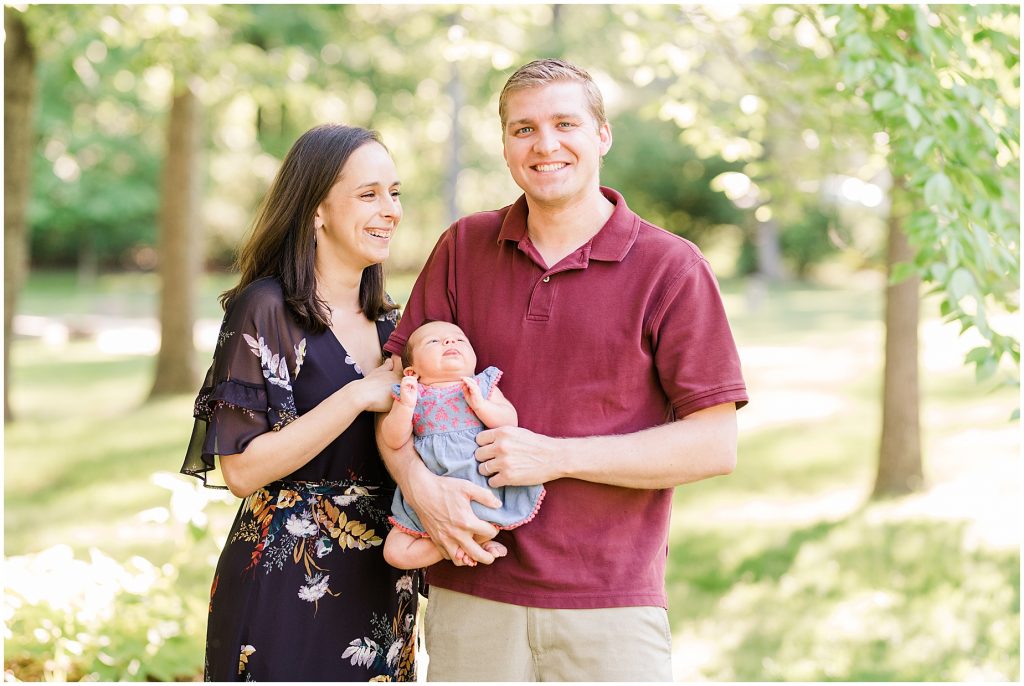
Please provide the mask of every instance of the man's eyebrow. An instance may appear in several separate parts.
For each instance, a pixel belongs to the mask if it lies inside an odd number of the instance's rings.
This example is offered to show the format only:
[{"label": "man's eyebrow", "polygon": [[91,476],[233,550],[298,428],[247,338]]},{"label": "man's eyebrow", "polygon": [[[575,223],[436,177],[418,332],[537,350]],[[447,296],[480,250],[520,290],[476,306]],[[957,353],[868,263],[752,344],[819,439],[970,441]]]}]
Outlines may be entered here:
[{"label": "man's eyebrow", "polygon": [[[555,113],[548,117],[549,120],[564,120],[566,119],[579,120],[583,118],[582,113]],[[533,124],[535,120],[532,118],[523,118],[515,120],[511,120],[507,122],[507,126],[510,127]]]}]

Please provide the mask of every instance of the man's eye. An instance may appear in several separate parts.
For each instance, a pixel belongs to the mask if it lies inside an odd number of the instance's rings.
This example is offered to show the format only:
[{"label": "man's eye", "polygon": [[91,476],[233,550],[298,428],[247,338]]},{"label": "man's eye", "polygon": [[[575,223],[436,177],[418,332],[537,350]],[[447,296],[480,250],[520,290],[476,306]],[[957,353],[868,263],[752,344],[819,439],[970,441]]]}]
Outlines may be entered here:
[{"label": "man's eye", "polygon": [[526,134],[532,132],[532,127],[523,127],[516,130],[516,135],[521,135]]}]

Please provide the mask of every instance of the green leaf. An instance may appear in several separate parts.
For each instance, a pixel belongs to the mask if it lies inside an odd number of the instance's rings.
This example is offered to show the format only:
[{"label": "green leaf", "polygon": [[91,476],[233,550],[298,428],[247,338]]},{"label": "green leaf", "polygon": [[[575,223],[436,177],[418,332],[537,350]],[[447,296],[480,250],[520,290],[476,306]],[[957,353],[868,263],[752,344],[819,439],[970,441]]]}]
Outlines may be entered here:
[{"label": "green leaf", "polygon": [[957,267],[952,274],[947,289],[953,296],[954,301],[958,302],[963,298],[970,294],[974,294],[977,290],[974,278],[970,271],[962,267]]},{"label": "green leaf", "polygon": [[918,270],[914,264],[907,262],[901,262],[893,265],[889,280],[889,285],[894,285],[899,283],[916,274]]},{"label": "green leaf", "polygon": [[906,95],[909,84],[907,69],[899,64],[895,63],[892,65],[893,73],[893,87],[896,93],[902,95]]},{"label": "green leaf", "polygon": [[987,358],[976,366],[975,371],[976,382],[980,382],[992,376],[998,370],[998,365],[994,358],[990,357]]},{"label": "green leaf", "polygon": [[851,57],[860,57],[865,56],[871,53],[873,46],[871,39],[867,36],[861,33],[857,33],[850,36],[845,46]]},{"label": "green leaf", "polygon": [[973,363],[979,363],[992,354],[990,348],[986,347],[975,347],[965,355],[965,361]]},{"label": "green leaf", "polygon": [[934,136],[925,136],[918,140],[914,147],[913,151],[914,157],[920,160],[930,151],[935,141]]},{"label": "green leaf", "polygon": [[924,187],[924,196],[926,204],[931,206],[943,204],[953,195],[953,187],[949,178],[943,172],[938,172],[929,178]]},{"label": "green leaf", "polygon": [[872,99],[872,107],[877,111],[884,111],[896,108],[900,103],[900,98],[891,91],[883,90],[877,92]]},{"label": "green leaf", "polygon": [[922,116],[916,107],[908,102],[904,104],[904,112],[908,123],[913,130],[917,130],[921,125],[923,121]]}]

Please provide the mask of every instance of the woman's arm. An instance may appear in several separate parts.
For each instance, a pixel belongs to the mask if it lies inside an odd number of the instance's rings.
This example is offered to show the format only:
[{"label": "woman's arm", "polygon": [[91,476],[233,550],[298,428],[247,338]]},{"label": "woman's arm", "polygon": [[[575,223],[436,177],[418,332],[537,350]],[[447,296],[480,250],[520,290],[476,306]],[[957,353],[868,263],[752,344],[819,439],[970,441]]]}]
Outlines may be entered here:
[{"label": "woman's arm", "polygon": [[317,455],[350,425],[362,411],[382,412],[387,410],[392,399],[390,390],[396,379],[393,370],[393,361],[389,359],[361,379],[348,383],[311,410],[277,431],[269,431],[254,438],[241,454],[220,455],[220,465],[225,482],[232,493],[239,497],[246,497],[258,489],[293,472],[304,465]]}]

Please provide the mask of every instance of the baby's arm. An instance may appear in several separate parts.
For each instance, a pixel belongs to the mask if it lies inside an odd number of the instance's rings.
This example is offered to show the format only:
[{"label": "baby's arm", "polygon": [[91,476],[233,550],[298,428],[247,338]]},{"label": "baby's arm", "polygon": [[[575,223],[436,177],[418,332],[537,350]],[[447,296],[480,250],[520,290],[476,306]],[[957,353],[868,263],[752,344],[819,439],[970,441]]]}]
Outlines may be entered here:
[{"label": "baby's arm", "polygon": [[397,450],[407,443],[413,432],[413,417],[418,395],[417,376],[404,376],[402,380],[398,399],[380,425],[381,437],[387,447]]},{"label": "baby's arm", "polygon": [[484,398],[475,379],[471,377],[463,377],[465,397],[470,407],[488,428],[495,428],[503,426],[518,426],[518,417],[515,408],[503,395],[497,386],[493,386],[489,398]]}]

